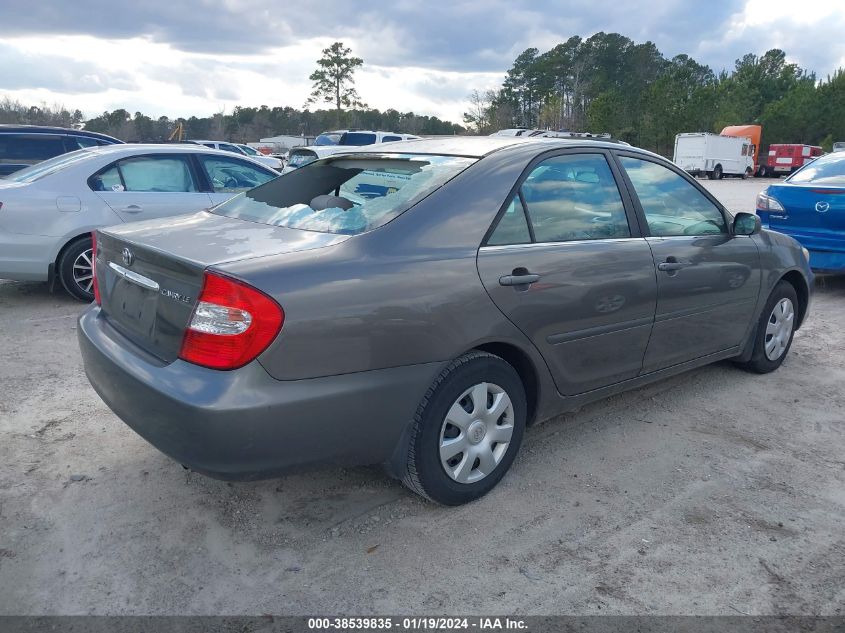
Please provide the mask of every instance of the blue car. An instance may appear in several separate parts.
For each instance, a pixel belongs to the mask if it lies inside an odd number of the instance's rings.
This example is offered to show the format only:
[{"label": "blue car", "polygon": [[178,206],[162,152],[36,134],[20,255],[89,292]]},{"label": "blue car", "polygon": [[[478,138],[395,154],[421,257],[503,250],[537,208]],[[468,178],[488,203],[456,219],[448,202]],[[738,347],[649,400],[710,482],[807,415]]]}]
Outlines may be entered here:
[{"label": "blue car", "polygon": [[845,273],[845,153],[838,152],[823,156],[804,166],[782,182],[771,185],[757,196],[756,209],[764,227],[789,235],[801,243],[810,253],[810,266],[816,272]]}]

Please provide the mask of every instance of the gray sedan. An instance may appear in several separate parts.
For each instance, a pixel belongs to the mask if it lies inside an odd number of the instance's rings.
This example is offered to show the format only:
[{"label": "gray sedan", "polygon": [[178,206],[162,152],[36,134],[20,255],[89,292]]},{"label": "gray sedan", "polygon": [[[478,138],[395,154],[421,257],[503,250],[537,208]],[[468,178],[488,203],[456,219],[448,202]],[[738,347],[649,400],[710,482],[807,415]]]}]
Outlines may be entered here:
[{"label": "gray sedan", "polygon": [[806,252],[790,237],[763,230],[755,214],[730,214],[690,177],[660,156],[625,146],[593,140],[496,138],[409,141],[357,149],[322,159],[197,214],[106,229],[96,232],[96,301],[80,318],[78,332],[88,379],[106,403],[133,429],[172,458],[200,472],[229,480],[266,477],[315,463],[382,464],[414,491],[444,504],[461,504],[485,494],[504,476],[518,452],[526,426],[609,395],[726,358],[760,374],[779,368],[809,310],[812,280]]}]

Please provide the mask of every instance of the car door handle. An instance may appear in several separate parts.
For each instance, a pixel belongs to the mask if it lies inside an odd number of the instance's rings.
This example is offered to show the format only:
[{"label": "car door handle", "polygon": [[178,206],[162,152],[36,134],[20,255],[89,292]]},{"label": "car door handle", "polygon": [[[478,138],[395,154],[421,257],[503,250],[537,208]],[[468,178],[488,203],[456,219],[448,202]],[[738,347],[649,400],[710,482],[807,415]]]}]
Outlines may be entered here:
[{"label": "car door handle", "polygon": [[514,286],[529,285],[536,282],[540,279],[540,275],[534,274],[521,274],[519,275],[507,275],[500,277],[499,282],[501,286]]},{"label": "car door handle", "polygon": [[666,272],[672,272],[691,266],[693,262],[685,261],[678,261],[675,257],[669,256],[665,262],[658,263],[658,270]]},{"label": "car door handle", "polygon": [[129,205],[122,208],[122,211],[130,213],[137,213],[142,211],[142,207],[134,204],[130,205]]}]

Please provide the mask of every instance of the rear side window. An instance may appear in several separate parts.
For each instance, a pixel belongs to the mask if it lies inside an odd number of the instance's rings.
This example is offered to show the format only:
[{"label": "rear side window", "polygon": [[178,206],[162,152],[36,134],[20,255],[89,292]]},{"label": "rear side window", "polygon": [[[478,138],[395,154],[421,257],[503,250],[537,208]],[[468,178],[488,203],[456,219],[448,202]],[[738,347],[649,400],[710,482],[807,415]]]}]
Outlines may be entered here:
[{"label": "rear side window", "polygon": [[1,134],[0,139],[0,159],[4,162],[34,162],[48,159],[66,153],[62,137],[42,134],[33,135],[17,134]]},{"label": "rear side window", "polygon": [[359,158],[337,157],[313,163],[292,171],[215,207],[212,212],[229,217],[266,224],[313,231],[354,235],[379,227],[408,209],[472,164],[474,159],[448,156],[398,154],[387,157]]},{"label": "rear side window", "polygon": [[802,168],[787,179],[788,182],[799,184],[811,184],[837,186],[845,186],[845,156],[838,154],[833,154],[826,157],[819,158]]},{"label": "rear side window", "polygon": [[531,242],[530,232],[522,204],[517,196],[515,197],[508,206],[499,221],[494,231],[487,241],[487,245],[495,246],[499,245],[522,244]]},{"label": "rear side window", "polygon": [[348,132],[341,137],[339,144],[347,146],[362,146],[376,143],[376,135],[372,133]]},{"label": "rear side window", "polygon": [[651,235],[657,237],[726,234],[728,230],[725,220],[720,210],[702,193],[684,178],[665,166],[649,161],[624,155],[620,160],[633,185],[645,215]]},{"label": "rear side window", "polygon": [[402,140],[401,137],[397,136],[389,136],[387,135],[382,137],[382,142],[389,142]]},{"label": "rear side window", "polygon": [[164,193],[194,192],[198,191],[188,160],[183,156],[159,155],[161,156],[144,156],[121,160],[92,176],[89,180],[89,186],[95,191],[127,191],[131,192]]},{"label": "rear side window", "polygon": [[103,145],[105,144],[91,137],[67,136],[67,142],[69,151],[91,147],[95,147]]},{"label": "rear side window", "polygon": [[227,157],[200,155],[199,159],[205,170],[215,192],[241,192],[255,187],[273,179],[277,175],[266,172],[247,162]]}]

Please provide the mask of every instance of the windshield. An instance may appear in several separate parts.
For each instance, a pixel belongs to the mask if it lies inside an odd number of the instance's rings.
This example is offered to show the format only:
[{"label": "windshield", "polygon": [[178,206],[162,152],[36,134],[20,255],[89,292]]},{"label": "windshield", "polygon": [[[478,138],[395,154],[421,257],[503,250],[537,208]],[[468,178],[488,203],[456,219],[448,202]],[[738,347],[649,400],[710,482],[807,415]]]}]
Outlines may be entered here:
[{"label": "windshield", "polygon": [[259,152],[253,148],[245,145],[239,145],[240,148],[248,155],[249,155],[253,156],[261,154]]},{"label": "windshield", "polygon": [[388,222],[415,204],[472,164],[475,160],[461,157],[400,154],[391,155],[334,157],[314,162],[233,198],[210,211],[216,214],[265,224],[313,231],[354,235],[374,229]]},{"label": "windshield", "polygon": [[845,156],[832,154],[825,157],[821,157],[803,167],[787,179],[787,182],[798,184],[809,184],[839,186],[845,186]]},{"label": "windshield", "polygon": [[346,132],[341,138],[339,142],[340,145],[351,146],[362,146],[376,143],[376,135],[372,133],[350,132]]},{"label": "windshield", "polygon": [[6,180],[25,183],[29,183],[61,170],[73,164],[81,161],[92,155],[90,149],[84,148],[46,160],[18,171],[6,177]]},{"label": "windshield", "polygon": [[335,145],[339,143],[342,133],[340,132],[334,132],[332,133],[322,133],[315,139],[314,144],[318,146]]}]

